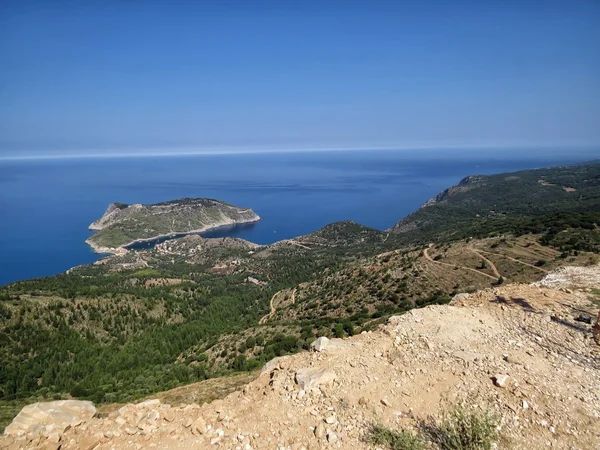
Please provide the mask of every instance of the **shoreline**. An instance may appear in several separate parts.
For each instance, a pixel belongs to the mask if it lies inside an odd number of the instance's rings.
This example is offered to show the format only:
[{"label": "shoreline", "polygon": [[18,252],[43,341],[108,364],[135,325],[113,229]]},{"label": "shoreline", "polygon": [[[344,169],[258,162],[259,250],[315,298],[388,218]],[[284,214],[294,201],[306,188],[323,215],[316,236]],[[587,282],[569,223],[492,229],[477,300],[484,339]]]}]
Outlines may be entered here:
[{"label": "shoreline", "polygon": [[239,221],[235,220],[228,222],[215,225],[206,226],[200,229],[162,234],[147,238],[136,239],[130,242],[121,245],[115,248],[101,246],[94,242],[90,241],[91,237],[84,242],[89,245],[96,254],[108,254],[113,255],[128,251],[126,247],[139,243],[149,242],[157,239],[180,236],[184,236],[193,234],[197,234],[217,229],[222,227],[240,224],[256,223],[262,219],[257,214],[255,218],[249,220]]}]

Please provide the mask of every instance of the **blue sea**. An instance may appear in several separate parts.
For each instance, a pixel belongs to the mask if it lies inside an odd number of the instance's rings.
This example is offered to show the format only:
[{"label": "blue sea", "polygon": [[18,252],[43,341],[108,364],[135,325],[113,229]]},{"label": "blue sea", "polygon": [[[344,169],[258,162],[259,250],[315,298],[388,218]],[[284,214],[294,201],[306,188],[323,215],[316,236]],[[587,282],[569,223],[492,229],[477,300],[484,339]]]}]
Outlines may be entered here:
[{"label": "blue sea", "polygon": [[586,161],[593,158],[593,153],[576,154],[566,151],[549,153],[524,153],[470,152],[456,158],[457,151],[373,151],[241,154],[162,157],[74,158],[27,160],[0,160],[0,286],[16,280],[57,274],[79,264],[91,263],[99,258],[84,242],[89,235],[88,225],[101,216],[111,202],[152,203],[184,197],[206,197],[224,200],[238,206],[252,208],[263,219],[254,225],[210,232],[206,236],[234,236],[264,244],[309,233],[332,222],[349,219],[381,230],[388,228],[436,194],[469,174],[488,174]]}]

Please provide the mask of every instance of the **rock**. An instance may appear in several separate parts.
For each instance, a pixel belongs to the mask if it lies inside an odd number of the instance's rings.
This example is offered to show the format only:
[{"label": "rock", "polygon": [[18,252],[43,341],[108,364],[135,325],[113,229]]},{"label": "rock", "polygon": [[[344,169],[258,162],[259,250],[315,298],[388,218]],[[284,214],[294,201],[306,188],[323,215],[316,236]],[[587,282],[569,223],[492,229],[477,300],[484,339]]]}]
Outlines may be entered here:
[{"label": "rock", "polygon": [[360,397],[358,401],[358,404],[362,406],[368,405],[367,404],[368,402],[366,398],[364,397]]},{"label": "rock", "polygon": [[328,442],[332,444],[338,441],[338,436],[332,431],[331,431],[327,434],[327,438]]},{"label": "rock", "polygon": [[39,435],[45,432],[48,425],[53,425],[53,428],[61,431],[77,421],[81,421],[91,419],[96,413],[96,409],[91,401],[69,400],[59,400],[61,401],[41,402],[25,406],[7,427],[4,432],[4,436],[25,434],[33,436]]},{"label": "rock", "polygon": [[55,431],[55,432],[50,433],[47,438],[48,441],[53,443],[57,443],[60,441],[61,437],[59,433]]},{"label": "rock", "polygon": [[326,337],[322,336],[324,337],[320,337],[310,344],[311,350],[315,351],[320,352],[324,350],[328,347],[330,340]]},{"label": "rock", "polygon": [[337,422],[337,420],[335,416],[330,416],[326,418],[325,421],[328,424],[333,424]]},{"label": "rock", "polygon": [[141,409],[148,408],[158,406],[162,403],[159,399],[152,399],[136,404],[136,408]]},{"label": "rock", "polygon": [[79,441],[78,446],[79,450],[92,450],[98,446],[100,444],[101,440],[100,436],[96,435],[88,435]]},{"label": "rock", "polygon": [[302,390],[308,391],[316,388],[321,385],[332,384],[336,377],[336,375],[332,370],[325,368],[304,368],[297,371],[295,375],[296,383],[300,386]]},{"label": "rock", "polygon": [[163,419],[168,422],[173,422],[173,421],[175,417],[174,411],[172,409],[168,409],[164,411],[163,412]]},{"label": "rock", "polygon": [[591,325],[593,322],[593,317],[587,314],[581,314],[574,318],[575,322],[576,321],[584,323],[589,324]]},{"label": "rock", "polygon": [[390,404],[387,398],[382,398],[380,401],[382,405],[386,406],[386,407],[390,406]]},{"label": "rock", "polygon": [[326,431],[324,425],[321,423],[319,423],[316,427],[314,432],[317,439],[321,439],[325,437]]},{"label": "rock", "polygon": [[192,423],[191,428],[193,434],[201,435],[205,433],[206,431],[206,423],[202,417],[200,416]]},{"label": "rock", "polygon": [[263,367],[261,371],[261,376],[265,374],[269,374],[274,370],[278,370],[281,368],[280,366],[283,361],[289,357],[287,356],[281,356],[283,357],[278,357],[274,358],[266,363]]},{"label": "rock", "polygon": [[524,409],[528,409],[529,407],[529,405],[527,401],[523,400],[522,403],[523,410]]},{"label": "rock", "polygon": [[504,388],[508,386],[510,382],[510,378],[508,375],[504,374],[498,374],[493,377],[493,381],[495,385],[499,387]]},{"label": "rock", "polygon": [[189,428],[193,423],[194,421],[190,418],[188,418],[183,425],[185,428]]},{"label": "rock", "polygon": [[454,295],[452,299],[452,302],[456,302],[460,301],[467,300],[470,298],[470,294],[466,293],[461,293]]},{"label": "rock", "polygon": [[517,357],[512,355],[507,354],[505,355],[504,356],[504,360],[512,364],[520,365],[524,365],[523,361]]},{"label": "rock", "polygon": [[458,351],[453,353],[453,355],[457,358],[461,359],[466,362],[474,362],[481,359],[482,355],[479,353],[464,351]]}]

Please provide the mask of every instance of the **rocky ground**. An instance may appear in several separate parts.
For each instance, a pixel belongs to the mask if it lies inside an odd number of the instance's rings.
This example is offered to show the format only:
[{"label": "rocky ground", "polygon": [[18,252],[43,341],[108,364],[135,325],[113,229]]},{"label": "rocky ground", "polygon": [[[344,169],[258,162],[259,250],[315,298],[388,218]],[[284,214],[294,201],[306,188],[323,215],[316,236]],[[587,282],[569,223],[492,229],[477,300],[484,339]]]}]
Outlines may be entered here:
[{"label": "rocky ground", "polygon": [[337,449],[375,448],[366,442],[365,436],[372,425],[378,423],[394,429],[415,429],[423,419],[439,417],[444,408],[462,403],[496,413],[499,419],[500,436],[496,448],[517,449],[596,449],[600,447],[600,349],[592,337],[593,318],[597,313],[590,290],[600,285],[600,268],[596,267],[582,275],[577,271],[550,275],[536,286],[513,284],[457,296],[450,305],[432,306],[392,318],[380,331],[366,333],[344,340],[319,340],[314,351],[276,359],[267,364],[260,376],[242,389],[209,404],[171,407],[156,400],[125,406],[105,417],[68,419],[68,424],[43,427],[9,426],[0,444],[0,448],[123,449],[159,448],[194,449]]}]

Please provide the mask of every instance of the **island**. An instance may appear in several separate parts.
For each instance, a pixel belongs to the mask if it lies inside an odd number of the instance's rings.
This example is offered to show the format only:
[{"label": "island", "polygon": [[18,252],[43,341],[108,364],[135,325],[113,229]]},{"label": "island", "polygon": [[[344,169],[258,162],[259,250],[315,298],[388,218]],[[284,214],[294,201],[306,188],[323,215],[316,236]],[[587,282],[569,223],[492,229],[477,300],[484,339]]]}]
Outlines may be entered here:
[{"label": "island", "polygon": [[126,252],[125,247],[137,242],[146,241],[164,237],[204,232],[218,227],[259,221],[260,217],[250,209],[237,207],[222,201],[205,198],[181,198],[181,199],[148,205],[136,204],[112,203],[101,218],[90,225],[88,229],[96,231],[86,242],[97,253],[117,253]]}]

